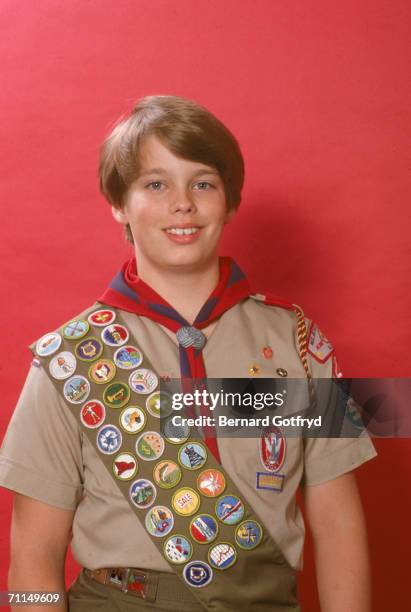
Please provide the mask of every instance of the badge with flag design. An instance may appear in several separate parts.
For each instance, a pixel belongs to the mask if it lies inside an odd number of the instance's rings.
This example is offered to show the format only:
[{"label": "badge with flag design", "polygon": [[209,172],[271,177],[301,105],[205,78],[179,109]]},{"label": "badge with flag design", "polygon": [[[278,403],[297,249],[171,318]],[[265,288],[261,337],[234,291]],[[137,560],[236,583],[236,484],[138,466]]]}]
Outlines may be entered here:
[{"label": "badge with flag design", "polygon": [[333,352],[333,347],[329,341],[324,335],[316,324],[311,323],[308,335],[308,352],[320,363],[325,363],[329,358]]}]

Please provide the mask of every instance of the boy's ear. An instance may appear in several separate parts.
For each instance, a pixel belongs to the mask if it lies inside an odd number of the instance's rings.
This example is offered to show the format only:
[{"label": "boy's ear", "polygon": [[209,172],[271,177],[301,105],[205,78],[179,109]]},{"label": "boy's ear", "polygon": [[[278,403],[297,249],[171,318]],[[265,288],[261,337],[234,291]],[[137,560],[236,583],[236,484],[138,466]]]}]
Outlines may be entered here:
[{"label": "boy's ear", "polygon": [[111,208],[113,217],[117,222],[121,224],[126,225],[128,224],[128,217],[126,213],[122,210],[114,207],[113,205]]}]

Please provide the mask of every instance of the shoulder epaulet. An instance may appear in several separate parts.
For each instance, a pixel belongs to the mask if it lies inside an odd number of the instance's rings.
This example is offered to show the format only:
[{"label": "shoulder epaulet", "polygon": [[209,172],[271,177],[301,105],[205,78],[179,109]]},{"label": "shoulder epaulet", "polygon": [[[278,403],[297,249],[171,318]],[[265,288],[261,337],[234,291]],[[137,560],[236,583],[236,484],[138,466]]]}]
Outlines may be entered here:
[{"label": "shoulder epaulet", "polygon": [[267,305],[280,307],[285,308],[289,310],[295,310],[296,306],[290,302],[281,297],[277,296],[273,294],[267,294],[255,293],[250,295],[250,298],[263,303]]}]

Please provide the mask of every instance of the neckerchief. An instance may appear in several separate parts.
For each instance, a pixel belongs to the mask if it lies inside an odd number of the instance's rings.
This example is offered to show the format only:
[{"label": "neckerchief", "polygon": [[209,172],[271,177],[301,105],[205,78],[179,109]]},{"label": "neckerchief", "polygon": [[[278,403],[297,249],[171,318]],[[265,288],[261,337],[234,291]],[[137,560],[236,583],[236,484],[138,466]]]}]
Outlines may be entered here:
[{"label": "neckerchief", "polygon": [[[104,304],[119,308],[148,318],[164,326],[175,333],[179,342],[180,374],[183,385],[183,389],[186,393],[188,383],[200,389],[205,389],[206,372],[202,352],[206,339],[201,330],[217,319],[226,311],[250,295],[250,286],[244,274],[235,262],[230,257],[221,257],[219,261],[220,275],[218,283],[200,310],[192,325],[186,321],[174,308],[146,283],[138,277],[136,259],[133,257],[123,265],[110,284],[98,301]],[[211,426],[203,427],[205,441],[217,460],[221,462],[214,431]],[[209,413],[208,408],[201,406],[201,414],[206,417]]]}]

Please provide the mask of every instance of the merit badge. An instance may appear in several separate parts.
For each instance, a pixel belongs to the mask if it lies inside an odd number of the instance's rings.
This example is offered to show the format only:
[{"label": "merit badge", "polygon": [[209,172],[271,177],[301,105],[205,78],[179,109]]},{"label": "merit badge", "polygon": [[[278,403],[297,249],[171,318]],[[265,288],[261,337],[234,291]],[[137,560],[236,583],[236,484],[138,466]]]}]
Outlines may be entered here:
[{"label": "merit badge", "polygon": [[101,309],[94,312],[88,316],[88,322],[92,325],[98,327],[103,327],[108,325],[114,322],[116,316],[115,312],[108,309]]},{"label": "merit badge", "polygon": [[199,469],[205,465],[207,458],[207,452],[205,448],[202,444],[195,442],[191,442],[183,445],[179,450],[178,458],[181,465],[187,469],[191,470],[195,470]]},{"label": "merit badge", "polygon": [[334,351],[333,347],[326,337],[322,333],[316,324],[311,323],[310,328],[308,334],[309,338],[308,343],[308,351],[315,359],[321,363],[325,363]]},{"label": "merit badge", "polygon": [[134,481],[130,487],[129,494],[130,492],[130,498],[134,505],[141,509],[146,509],[152,505],[156,497],[156,490],[154,485],[149,480],[145,479],[139,479]]},{"label": "merit badge", "polygon": [[221,495],[225,489],[226,483],[223,473],[216,469],[207,469],[200,473],[197,479],[197,487],[202,494],[208,497],[217,497]]},{"label": "merit badge", "polygon": [[183,572],[183,578],[190,586],[198,588],[203,587],[207,585],[211,582],[213,575],[212,569],[207,563],[200,561],[192,561],[185,566]]},{"label": "merit badge", "polygon": [[233,545],[227,542],[220,542],[216,544],[209,550],[208,557],[210,564],[215,568],[220,570],[224,570],[232,566],[235,562],[237,557],[237,553]]},{"label": "merit badge", "polygon": [[171,488],[177,485],[181,479],[182,475],[181,469],[178,464],[171,460],[166,459],[159,462],[155,467],[153,473],[154,480],[159,487],[167,489]]},{"label": "merit badge", "polygon": [[129,337],[128,330],[123,326],[119,324],[112,324],[104,328],[101,335],[102,339],[104,343],[110,346],[120,346],[126,343]]},{"label": "merit badge", "polygon": [[155,373],[148,369],[144,368],[140,368],[131,373],[129,380],[129,384],[131,388],[137,393],[142,394],[149,394],[153,392],[156,388],[158,384],[158,379]]},{"label": "merit badge", "polygon": [[116,367],[112,361],[108,359],[99,359],[97,362],[90,366],[88,373],[90,379],[92,379],[95,383],[100,384],[108,383],[114,378],[116,371]]},{"label": "merit badge", "polygon": [[50,361],[49,368],[50,373],[52,377],[56,379],[61,380],[68,378],[75,372],[76,366],[76,358],[70,351],[64,351],[59,353]]},{"label": "merit badge", "polygon": [[275,426],[273,426],[263,430],[260,439],[260,456],[263,467],[270,472],[277,472],[283,465],[285,457],[286,443],[285,438],[280,428]]},{"label": "merit badge", "polygon": [[100,451],[105,454],[113,454],[119,450],[121,446],[122,442],[122,435],[119,429],[115,426],[110,424],[111,425],[104,425],[97,433],[97,445]]},{"label": "merit badge", "polygon": [[237,496],[233,495],[225,495],[216,502],[215,511],[217,516],[222,522],[226,524],[233,525],[239,522],[243,517],[245,509],[243,503]]},{"label": "merit badge", "polygon": [[190,429],[188,425],[184,423],[185,424],[174,425],[172,418],[162,423],[162,430],[164,435],[168,442],[175,444],[181,444],[185,442],[188,438],[190,433]]},{"label": "merit badge", "polygon": [[167,539],[164,545],[164,555],[169,562],[176,564],[181,564],[187,562],[191,558],[193,550],[192,546],[189,540],[185,537],[181,535],[173,535]]},{"label": "merit badge", "polygon": [[193,539],[197,542],[201,544],[206,544],[210,543],[215,540],[218,532],[218,525],[216,519],[212,516],[208,514],[200,514],[191,520],[190,527],[190,534]]},{"label": "merit badge", "polygon": [[260,524],[253,520],[246,520],[241,523],[236,529],[235,534],[235,538],[237,545],[241,548],[245,550],[251,550],[257,547],[261,543],[263,535],[263,531]]},{"label": "merit badge", "polygon": [[87,398],[90,392],[90,383],[84,376],[76,375],[71,378],[67,380],[65,384],[64,383],[63,393],[65,397],[70,403],[77,404],[84,402]]},{"label": "merit badge", "polygon": [[256,488],[259,489],[271,490],[281,492],[283,489],[285,475],[281,474],[262,472],[256,472]]},{"label": "merit badge", "polygon": [[73,320],[63,328],[63,334],[64,338],[71,340],[75,340],[84,337],[89,330],[90,327],[88,322],[84,320]]},{"label": "merit badge", "polygon": [[172,507],[179,515],[184,516],[189,516],[197,512],[200,505],[200,497],[198,493],[193,489],[189,487],[184,487],[179,489],[173,494],[172,501]]},{"label": "merit badge", "polygon": [[48,356],[52,354],[58,350],[61,344],[62,340],[61,335],[56,332],[52,332],[45,335],[37,341],[36,346],[36,354],[42,357]]},{"label": "merit badge", "polygon": [[136,442],[136,450],[137,454],[141,459],[150,461],[160,458],[164,451],[165,445],[164,441],[160,434],[151,430],[140,435]]},{"label": "merit badge", "polygon": [[143,356],[140,350],[133,346],[127,345],[128,346],[123,346],[116,350],[114,354],[114,360],[117,366],[122,369],[128,370],[136,368],[141,364],[143,360]]},{"label": "merit badge", "polygon": [[103,395],[103,400],[108,407],[117,408],[121,408],[126,405],[130,398],[131,393],[129,387],[125,383],[121,382],[113,382],[105,388]]},{"label": "merit badge", "polygon": [[113,464],[113,470],[115,477],[121,480],[125,481],[130,480],[136,475],[138,467],[137,461],[131,453],[125,452],[126,453],[121,453],[114,459]]},{"label": "merit badge", "polygon": [[146,421],[146,416],[144,412],[140,407],[136,406],[130,406],[122,410],[120,417],[120,425],[127,433],[135,434],[139,432],[144,428]]},{"label": "merit badge", "polygon": [[83,405],[81,409],[80,416],[81,421],[85,427],[92,429],[99,427],[105,420],[106,412],[104,405],[100,401],[96,400],[90,400]]},{"label": "merit badge", "polygon": [[159,418],[164,418],[170,415],[172,411],[172,403],[171,396],[165,392],[156,391],[147,398],[146,402],[146,406],[149,413],[153,416]]},{"label": "merit badge", "polygon": [[162,537],[168,534],[172,530],[174,523],[174,518],[170,510],[164,506],[155,506],[149,510],[146,516],[145,524],[148,531],[153,537]]},{"label": "merit badge", "polygon": [[98,339],[92,338],[88,338],[83,340],[75,346],[75,353],[78,358],[83,361],[93,361],[97,359],[101,354],[103,350],[102,343]]}]

